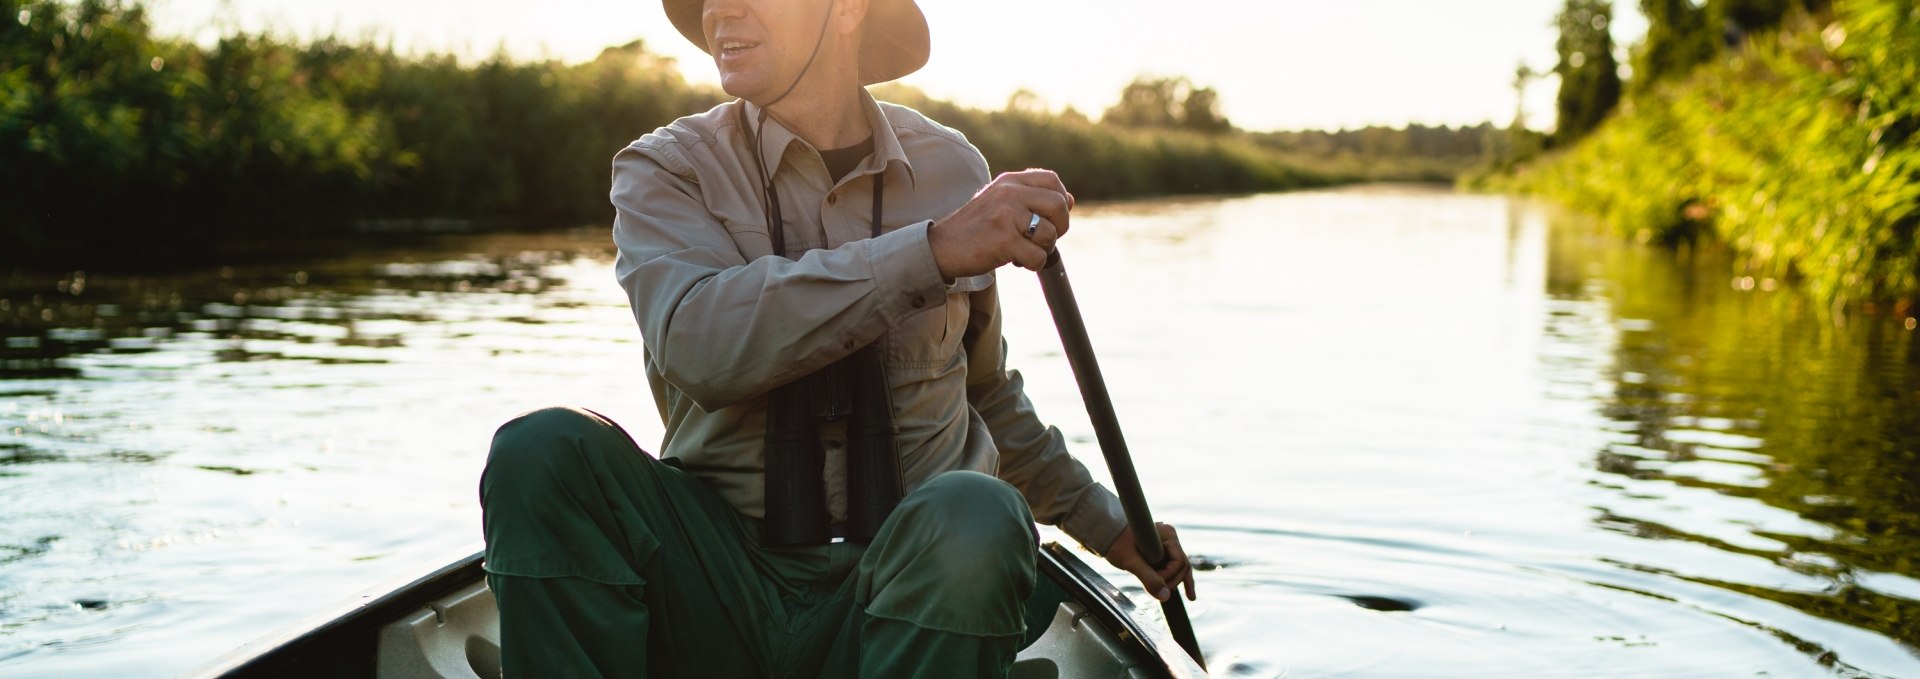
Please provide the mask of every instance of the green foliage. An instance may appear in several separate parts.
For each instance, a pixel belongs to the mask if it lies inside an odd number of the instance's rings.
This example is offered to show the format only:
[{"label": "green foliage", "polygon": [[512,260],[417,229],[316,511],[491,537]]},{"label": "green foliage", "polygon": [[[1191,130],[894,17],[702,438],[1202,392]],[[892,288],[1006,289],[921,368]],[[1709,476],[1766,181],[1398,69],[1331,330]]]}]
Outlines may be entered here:
[{"label": "green foliage", "polygon": [[875,97],[915,108],[935,120],[961,131],[989,160],[995,172],[1043,166],[1058,172],[1079,198],[1112,198],[1204,192],[1253,192],[1323,185],[1331,182],[1322,173],[1287,162],[1240,134],[1207,134],[1183,130],[1135,129],[1095,123],[1073,110],[1056,115],[1037,105],[1030,93],[1016,93],[1003,111],[983,111],[929,98],[917,90],[897,84],[874,87]]},{"label": "green foliage", "polygon": [[1710,61],[1727,45],[1741,45],[1751,34],[1773,30],[1795,11],[1818,12],[1828,7],[1828,0],[1709,0],[1699,5],[1693,0],[1640,0],[1640,8],[1649,24],[1645,38],[1634,49],[1631,91],[1637,94],[1659,83],[1684,75],[1697,65]]},{"label": "green foliage", "polygon": [[618,147],[684,113],[720,102],[719,93],[686,85],[667,61],[634,44],[607,50],[589,64],[517,63],[502,56],[468,67],[447,56],[404,58],[385,49],[328,39],[302,45],[263,35],[230,34],[209,47],[152,37],[143,9],[110,0],[0,0],[0,196],[1,232],[9,244],[0,257],[15,262],[164,266],[176,258],[209,256],[212,245],[260,241],[284,241],[351,234],[367,218],[449,218],[507,225],[573,223],[605,218],[607,162]]},{"label": "green foliage", "polygon": [[1519,179],[1521,185],[1600,213],[1612,224],[1644,241],[1684,242],[1709,233],[1742,254],[1741,269],[1755,277],[1803,278],[1815,294],[1832,303],[1920,298],[1920,249],[1914,234],[1920,223],[1920,42],[1920,10],[1909,0],[1838,0],[1830,15],[1795,14],[1779,32],[1749,41],[1744,48],[1700,68],[1685,79],[1639,97],[1583,143]]},{"label": "green foliage", "polygon": [[[116,0],[0,0],[0,216],[0,261],[33,266],[159,267],[225,255],[235,248],[279,248],[395,227],[429,229],[448,221],[487,228],[568,225],[606,220],[608,162],[615,150],[658,126],[723,101],[720,91],[687,85],[670,60],[650,53],[638,42],[605,50],[589,63],[519,62],[500,54],[476,64],[443,55],[400,56],[385,48],[327,38],[300,44],[268,35],[231,34],[208,46],[153,36],[141,6]],[[1317,153],[1288,140],[1240,133],[1220,114],[1218,93],[1175,78],[1135,82],[1103,123],[1074,112],[1051,113],[1034,93],[1018,93],[1003,111],[968,110],[895,85],[875,93],[917,108],[969,135],[998,170],[1048,166],[1060,172],[1081,198],[1112,198],[1179,193],[1268,191],[1363,179],[1445,179],[1455,171],[1457,138],[1434,147],[1430,128],[1356,130],[1359,152]]]},{"label": "green foliage", "polygon": [[1102,122],[1128,127],[1177,129],[1209,134],[1217,134],[1233,131],[1233,126],[1221,112],[1218,93],[1211,88],[1196,86],[1187,78],[1161,78],[1139,77],[1125,87],[1118,103],[1103,113]]},{"label": "green foliage", "polygon": [[350,98],[356,105],[378,111],[391,120],[406,148],[422,160],[403,182],[381,193],[377,214],[384,217],[456,217],[518,225],[570,224],[603,219],[610,211],[605,199],[608,165],[614,150],[685,113],[709,108],[723,100],[719,92],[687,85],[677,74],[670,60],[647,52],[640,42],[604,50],[594,61],[572,66],[552,61],[517,63],[501,54],[470,68],[447,56],[404,59],[383,51],[333,44],[324,47],[372,63],[365,70],[382,75],[377,84]]},{"label": "green foliage", "polygon": [[1594,129],[1617,104],[1621,95],[1621,85],[1610,32],[1612,5],[1611,0],[1568,0],[1556,19],[1559,34],[1556,44],[1558,60],[1553,72],[1561,79],[1557,98],[1558,119],[1555,142],[1564,145],[1576,141]]},{"label": "green foliage", "polygon": [[1709,13],[1706,7],[1697,5],[1691,0],[1639,0],[1641,12],[1648,22],[1647,33],[1633,52],[1632,63],[1634,77],[1630,84],[1635,94],[1654,84],[1685,73],[1714,56],[1719,45],[1715,32],[1709,30]]},{"label": "green foliage", "polygon": [[1750,33],[1768,30],[1778,26],[1793,11],[1802,7],[1806,9],[1818,9],[1825,4],[1822,0],[1709,0],[1706,9],[1713,20],[1714,28],[1724,31],[1731,31],[1735,37]]},{"label": "green foliage", "polygon": [[1451,127],[1414,124],[1399,128],[1372,126],[1351,130],[1323,131],[1315,130],[1256,133],[1251,136],[1258,143],[1295,162],[1348,180],[1389,181],[1450,182],[1464,173],[1493,160],[1507,148],[1510,142],[1510,132],[1496,128],[1490,122],[1474,126]]},{"label": "green foliage", "polygon": [[[381,155],[390,144],[390,131],[376,118],[356,112],[306,89],[287,46],[262,38],[232,36],[209,51],[151,40],[144,12],[107,0],[86,0],[73,4],[8,0],[0,25],[0,73],[5,85],[0,117],[0,212],[7,215],[13,256],[87,247],[107,247],[131,233],[156,244],[196,242],[239,224],[271,219],[297,230],[346,213],[366,197],[363,188],[387,181],[402,158]],[[223,223],[200,218],[209,210],[233,217]]]}]

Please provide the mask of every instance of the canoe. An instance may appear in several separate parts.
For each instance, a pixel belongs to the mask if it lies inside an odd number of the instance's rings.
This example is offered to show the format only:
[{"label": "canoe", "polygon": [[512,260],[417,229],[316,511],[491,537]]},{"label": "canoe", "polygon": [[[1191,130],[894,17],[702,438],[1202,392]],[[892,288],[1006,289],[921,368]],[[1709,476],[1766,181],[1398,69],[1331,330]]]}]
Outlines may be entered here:
[{"label": "canoe", "polygon": [[[377,589],[298,624],[253,641],[186,676],[241,678],[262,677],[487,678],[500,677],[498,611],[485,581],[481,553],[474,553],[400,586]],[[1207,676],[1161,628],[1141,626],[1134,617],[1134,605],[1113,585],[1060,545],[1049,541],[1039,550],[1039,571],[1069,594],[1042,636],[1018,655],[1010,679],[1146,679],[1200,679]]]}]

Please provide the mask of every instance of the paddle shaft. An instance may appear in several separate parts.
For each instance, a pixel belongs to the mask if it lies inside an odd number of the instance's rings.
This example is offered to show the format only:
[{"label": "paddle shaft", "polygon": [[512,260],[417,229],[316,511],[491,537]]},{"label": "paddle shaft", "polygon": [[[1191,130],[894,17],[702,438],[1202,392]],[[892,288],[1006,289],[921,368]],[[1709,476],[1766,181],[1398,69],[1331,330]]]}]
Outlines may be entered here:
[{"label": "paddle shaft", "polygon": [[[1080,390],[1126,517],[1141,555],[1157,568],[1165,564],[1168,558],[1153,520],[1090,341],[1059,252],[1055,249],[1039,274],[1041,286]],[[1203,669],[1205,665],[1194,631],[1175,583],[1168,583],[1170,595],[1162,605],[1169,627],[1176,641]]]}]

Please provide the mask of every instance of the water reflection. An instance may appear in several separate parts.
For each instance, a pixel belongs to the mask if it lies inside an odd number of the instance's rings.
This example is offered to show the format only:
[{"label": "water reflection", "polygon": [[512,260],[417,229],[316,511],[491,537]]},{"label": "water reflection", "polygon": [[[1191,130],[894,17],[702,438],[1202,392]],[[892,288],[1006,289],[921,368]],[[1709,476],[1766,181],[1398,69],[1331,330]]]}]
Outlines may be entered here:
[{"label": "water reflection", "polygon": [[[390,349],[445,333],[450,325],[488,322],[527,324],[541,321],[524,315],[530,305],[504,302],[503,297],[536,295],[557,284],[556,266],[582,258],[582,236],[461,241],[451,253],[445,244],[378,254],[376,258],[343,258],[299,263],[298,268],[275,266],[227,267],[182,275],[154,276],[71,273],[53,281],[16,272],[0,290],[0,427],[14,436],[0,445],[0,464],[11,465],[104,458],[124,462],[153,461],[165,452],[99,449],[99,427],[143,427],[118,413],[70,413],[54,401],[59,389],[88,382],[149,382],[190,379],[209,365],[263,362],[278,370],[298,370],[298,365],[379,365],[391,361]],[[233,428],[211,423],[201,429],[208,434],[230,433]],[[201,465],[204,469],[248,473],[237,466]]]},{"label": "water reflection", "polygon": [[[1640,538],[1687,541],[1764,560],[1776,566],[1739,579],[1700,571],[1687,563],[1638,563],[1635,567],[1770,600],[1821,618],[1879,632],[1912,647],[1920,643],[1920,495],[1920,346],[1902,318],[1870,313],[1838,316],[1776,286],[1752,284],[1721,252],[1701,251],[1665,258],[1599,243],[1570,228],[1554,250],[1558,269],[1586,274],[1554,281],[1550,293],[1573,298],[1605,297],[1620,333],[1612,375],[1616,386],[1602,408],[1616,435],[1596,455],[1596,465],[1627,500],[1601,511],[1598,525]],[[1687,502],[1691,511],[1672,511],[1669,502],[1698,496],[1682,489],[1757,501],[1777,511],[1756,511],[1752,504]],[[1815,657],[1830,653],[1816,644],[1794,639]],[[1834,667],[1845,668],[1844,658],[1830,659]],[[1704,504],[1732,511],[1700,511]]]},{"label": "water reflection", "polygon": [[579,356],[582,365],[544,369],[564,381],[633,349],[621,298],[579,283],[604,281],[604,231],[432,241],[364,256],[314,259],[284,266],[229,267],[167,275],[127,275],[93,272],[0,278],[0,663],[6,676],[132,675],[180,671],[294,616],[274,611],[313,610],[475,539],[463,521],[394,521],[394,517],[464,516],[486,430],[523,405],[489,396],[508,369],[473,370],[487,360],[508,365],[554,348]]},{"label": "water reflection", "polygon": [[[1916,334],[1897,319],[1859,313],[1841,322],[1705,253],[1678,258],[1596,237],[1531,205],[1422,189],[1364,190],[1082,206],[1070,261],[1079,297],[1157,515],[1176,524],[1206,564],[1193,612],[1204,648],[1222,676],[1920,676],[1915,463],[1920,412]],[[93,271],[0,280],[0,673],[9,677],[174,673],[379,581],[412,576],[479,538],[473,487],[492,427],[524,409],[569,402],[610,414],[646,443],[662,434],[644,385],[639,337],[612,275],[604,228],[564,234],[457,237],[357,256],[146,277]],[[1090,460],[1093,435],[1032,275],[1010,270],[1000,276],[1011,353],[1038,408]]]}]

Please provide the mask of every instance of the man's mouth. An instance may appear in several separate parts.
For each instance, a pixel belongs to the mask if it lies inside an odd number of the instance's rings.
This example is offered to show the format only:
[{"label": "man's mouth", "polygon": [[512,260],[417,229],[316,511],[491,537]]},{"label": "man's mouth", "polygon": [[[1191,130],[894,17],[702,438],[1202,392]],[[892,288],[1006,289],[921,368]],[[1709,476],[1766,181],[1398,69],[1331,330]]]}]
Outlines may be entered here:
[{"label": "man's mouth", "polygon": [[741,40],[720,40],[719,42],[721,55],[728,56],[737,55],[756,46],[760,43]]}]

